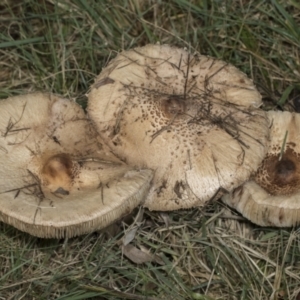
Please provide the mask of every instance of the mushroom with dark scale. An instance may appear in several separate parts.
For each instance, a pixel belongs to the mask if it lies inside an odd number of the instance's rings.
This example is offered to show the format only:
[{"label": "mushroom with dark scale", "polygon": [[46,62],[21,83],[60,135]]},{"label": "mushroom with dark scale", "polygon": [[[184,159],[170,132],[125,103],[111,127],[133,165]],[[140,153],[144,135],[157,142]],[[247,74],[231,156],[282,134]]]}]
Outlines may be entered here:
[{"label": "mushroom with dark scale", "polygon": [[149,170],[136,170],[126,165],[113,155],[104,144],[85,115],[83,109],[74,102],[49,94],[37,93],[13,97],[0,101],[1,116],[0,121],[0,161],[2,178],[0,184],[0,220],[35,236],[46,238],[55,238],[70,237],[91,232],[104,227],[132,211],[147,194],[153,173]]},{"label": "mushroom with dark scale", "polygon": [[268,140],[269,124],[264,111],[257,108],[261,105],[261,97],[250,79],[244,74],[231,65],[217,59],[196,54],[191,54],[187,51],[165,45],[148,45],[144,47],[122,52],[106,66],[97,78],[88,95],[88,113],[99,133],[115,154],[127,163],[140,168],[152,168],[155,172],[153,183],[144,205],[152,210],[170,210],[202,206],[206,201],[219,196],[225,191],[229,191],[243,183],[257,169],[265,154],[265,146]]},{"label": "mushroom with dark scale", "polygon": [[254,223],[263,226],[272,226],[283,227],[296,226],[300,224],[300,134],[299,130],[300,126],[300,115],[296,113],[273,111],[269,111],[267,114],[271,124],[270,141],[267,153],[261,165],[251,179],[243,185],[235,189],[230,193],[223,196],[222,201],[234,208]]}]

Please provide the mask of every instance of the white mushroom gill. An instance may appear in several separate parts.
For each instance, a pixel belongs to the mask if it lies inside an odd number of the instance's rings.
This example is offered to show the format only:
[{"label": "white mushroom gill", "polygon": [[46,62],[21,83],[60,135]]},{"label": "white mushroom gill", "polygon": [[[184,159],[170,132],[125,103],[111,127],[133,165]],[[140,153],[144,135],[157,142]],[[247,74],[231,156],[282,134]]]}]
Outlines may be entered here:
[{"label": "white mushroom gill", "polygon": [[169,210],[201,206],[216,195],[220,195],[223,191],[229,191],[243,183],[257,168],[263,159],[268,138],[269,124],[264,112],[258,108],[261,103],[261,97],[251,81],[241,72],[231,65],[219,60],[197,54],[191,54],[187,51],[166,45],[148,45],[144,47],[122,52],[108,64],[97,78],[89,93],[88,113],[102,137],[115,154],[128,163],[138,167],[154,169],[155,173],[153,184],[144,205],[152,210]]}]

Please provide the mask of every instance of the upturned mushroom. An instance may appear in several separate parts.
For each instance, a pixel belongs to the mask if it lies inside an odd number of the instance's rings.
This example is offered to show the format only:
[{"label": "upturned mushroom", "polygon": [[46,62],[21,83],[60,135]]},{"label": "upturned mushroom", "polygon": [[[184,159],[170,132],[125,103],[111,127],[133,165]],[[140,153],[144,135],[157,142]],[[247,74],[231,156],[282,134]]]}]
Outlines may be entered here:
[{"label": "upturned mushroom", "polygon": [[222,198],[223,202],[234,208],[252,222],[262,226],[269,226],[286,227],[300,225],[300,134],[299,130],[300,126],[300,115],[295,113],[275,111],[269,111],[268,114],[271,124],[270,138],[271,138],[267,153],[261,165],[256,173],[250,180]]},{"label": "upturned mushroom", "polygon": [[265,146],[268,140],[269,124],[264,112],[258,108],[261,104],[261,97],[251,81],[247,76],[231,65],[217,59],[197,54],[192,54],[185,50],[165,45],[148,45],[144,47],[122,52],[106,66],[96,79],[88,95],[88,114],[102,137],[116,155],[126,162],[140,168],[152,168],[155,172],[153,183],[144,205],[152,210],[170,210],[202,206],[206,201],[219,196],[225,191],[229,191],[243,183],[257,169],[265,154]]},{"label": "upturned mushroom", "polygon": [[123,163],[108,150],[90,123],[81,107],[74,102],[49,94],[37,93],[13,97],[0,101],[0,152],[1,177],[0,188],[0,220],[35,236],[46,238],[57,238],[77,236],[105,227],[119,218],[127,214],[140,203],[147,193],[152,176],[152,172],[148,170],[134,170]]}]

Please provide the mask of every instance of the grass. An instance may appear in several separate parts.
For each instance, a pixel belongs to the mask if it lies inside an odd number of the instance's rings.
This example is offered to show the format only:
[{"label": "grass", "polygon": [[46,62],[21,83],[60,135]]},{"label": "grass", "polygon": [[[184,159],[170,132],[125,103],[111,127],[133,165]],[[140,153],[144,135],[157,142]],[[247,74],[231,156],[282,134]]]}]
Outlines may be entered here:
[{"label": "grass", "polygon": [[[118,222],[105,231],[67,240],[44,240],[32,237],[2,223],[0,232],[0,299],[149,299],[292,299],[299,300],[300,286],[300,233],[295,229],[261,228],[250,223],[216,201],[204,208],[163,213],[145,211],[136,232],[130,222]],[[0,3],[0,98],[37,90],[44,90],[64,95],[86,106],[86,94],[96,75],[101,69],[119,50],[156,42],[167,43],[199,51],[203,54],[221,58],[235,65],[253,79],[263,97],[265,109],[300,110],[300,6],[297,0],[282,1],[242,0],[221,1],[171,0],[162,1],[130,0],[99,1],[85,0],[33,0],[19,1],[7,0]],[[137,259],[138,254],[145,258],[143,263],[134,263],[122,253],[122,245],[127,236],[133,238],[131,244],[141,251],[132,258]]]}]

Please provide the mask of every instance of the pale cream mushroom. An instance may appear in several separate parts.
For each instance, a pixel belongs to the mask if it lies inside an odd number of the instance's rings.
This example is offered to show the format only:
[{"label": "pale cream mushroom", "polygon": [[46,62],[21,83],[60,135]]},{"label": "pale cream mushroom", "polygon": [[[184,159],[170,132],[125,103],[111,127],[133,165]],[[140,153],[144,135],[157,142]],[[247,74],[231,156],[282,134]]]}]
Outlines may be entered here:
[{"label": "pale cream mushroom", "polygon": [[258,108],[261,104],[261,97],[251,81],[241,72],[231,65],[217,59],[197,54],[191,54],[187,51],[166,45],[148,45],[144,47],[122,52],[105,67],[95,81],[88,95],[88,113],[100,134],[112,150],[124,161],[137,167],[154,169],[155,173],[153,184],[144,205],[152,210],[169,210],[201,206],[207,201],[222,194],[224,190],[230,191],[245,181],[257,169],[265,154],[265,146],[268,138],[269,124],[264,112]]},{"label": "pale cream mushroom", "polygon": [[0,220],[35,236],[46,238],[52,238],[70,237],[91,232],[104,227],[132,211],[147,194],[152,176],[152,172],[148,170],[134,170],[123,163],[112,154],[103,143],[80,106],[73,102],[51,94],[36,93],[8,98],[0,101],[0,153],[1,176],[0,187]]},{"label": "pale cream mushroom", "polygon": [[268,116],[271,123],[270,142],[266,156],[258,170],[251,180],[237,188],[227,195],[222,198],[223,202],[234,208],[254,223],[263,226],[275,226],[282,227],[295,226],[300,224],[300,127],[300,114],[287,112],[269,111]]}]

